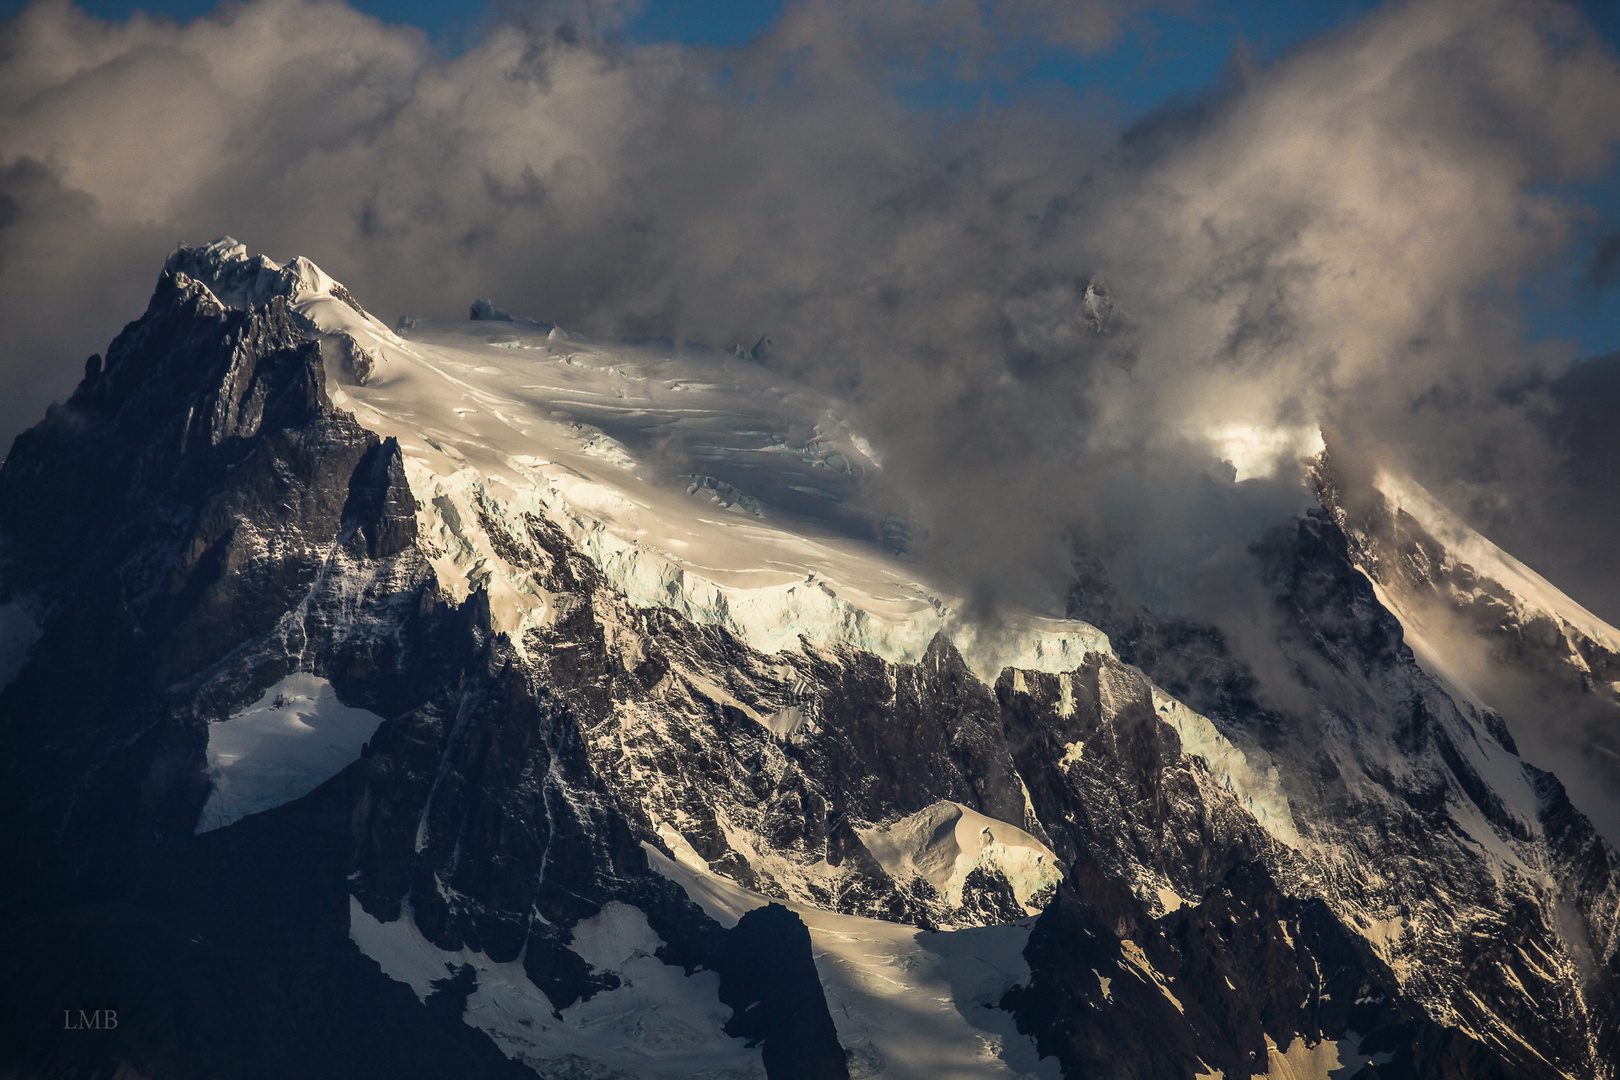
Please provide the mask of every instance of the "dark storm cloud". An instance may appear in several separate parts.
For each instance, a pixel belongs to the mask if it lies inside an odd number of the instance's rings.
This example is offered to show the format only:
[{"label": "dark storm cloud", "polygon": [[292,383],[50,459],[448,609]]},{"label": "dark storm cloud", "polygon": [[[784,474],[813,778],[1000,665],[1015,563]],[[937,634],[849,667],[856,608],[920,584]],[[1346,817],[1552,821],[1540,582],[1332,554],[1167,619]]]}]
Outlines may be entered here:
[{"label": "dark storm cloud", "polygon": [[465,54],[444,59],[416,31],[383,25],[333,1],[258,0],[195,22],[100,23],[57,1],[33,5],[0,32],[0,315],[7,438],[69,389],[83,359],[137,312],[167,249],[228,233],[277,258],[308,254],[382,315],[456,316],[475,295],[602,337],[658,336],[723,345],[771,334],[778,366],[841,395],[876,441],[928,538],[922,553],[968,575],[981,602],[1054,603],[1072,540],[1111,553],[1153,603],[1213,616],[1243,605],[1227,586],[1259,532],[1303,505],[1291,465],[1325,425],[1347,444],[1394,458],[1466,503],[1513,502],[1559,460],[1540,420],[1567,355],[1520,346],[1514,287],[1563,248],[1579,211],[1546,194],[1549,185],[1601,171],[1620,128],[1620,71],[1571,9],[1527,0],[1434,0],[1392,5],[1267,67],[1235,62],[1218,91],[1118,138],[1076,102],[1041,96],[965,115],[920,109],[907,93],[924,79],[972,78],[1029,36],[1087,53],[1106,47],[1137,8],[1123,3],[809,2],[789,6],[769,33],[739,50],[626,49],[606,37],[628,6],[536,5],[514,8]]},{"label": "dark storm cloud", "polygon": [[1620,233],[1611,233],[1602,237],[1595,246],[1594,254],[1588,269],[1588,282],[1599,287],[1606,287],[1620,283]]}]

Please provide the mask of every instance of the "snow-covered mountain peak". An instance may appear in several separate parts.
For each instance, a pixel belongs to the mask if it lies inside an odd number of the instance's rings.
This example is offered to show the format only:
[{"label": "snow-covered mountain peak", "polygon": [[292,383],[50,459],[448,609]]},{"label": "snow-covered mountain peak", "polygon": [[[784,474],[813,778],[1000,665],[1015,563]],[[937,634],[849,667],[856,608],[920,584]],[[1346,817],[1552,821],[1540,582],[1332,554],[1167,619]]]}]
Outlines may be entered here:
[{"label": "snow-covered mountain peak", "polygon": [[872,443],[851,424],[837,401],[716,350],[585,341],[540,322],[494,317],[494,307],[475,305],[467,321],[416,321],[398,335],[370,318],[315,267],[297,261],[292,305],[319,332],[341,342],[333,352],[337,402],[374,431],[400,440],[424,527],[444,554],[437,568],[458,596],[487,577],[498,624],[516,636],[545,622],[545,606],[500,557],[500,532],[531,512],[555,520],[619,588],[638,604],[669,606],[698,622],[724,626],[764,652],[798,647],[800,638],[853,645],[896,661],[917,661],[939,631],[949,630],[976,672],[988,682],[1008,664],[1052,671],[1072,669],[1087,652],[1107,648],[1106,637],[1085,623],[1015,613],[995,630],[972,625],[960,616],[964,591],[930,578],[903,554],[913,540],[903,498],[882,475]]},{"label": "snow-covered mountain peak", "polygon": [[1616,786],[1620,748],[1614,719],[1620,715],[1620,632],[1476,530],[1414,479],[1386,468],[1373,475],[1362,490],[1348,490],[1325,452],[1313,466],[1312,479],[1322,503],[1347,535],[1356,565],[1372,581],[1380,603],[1397,618],[1418,663],[1457,703],[1496,732],[1498,741],[1560,777],[1572,802],[1613,842],[1620,841],[1620,795]]},{"label": "snow-covered mountain peak", "polygon": [[178,247],[165,261],[164,274],[183,274],[205,286],[222,306],[239,310],[257,309],[276,297],[286,298],[291,308],[316,332],[344,339],[337,350],[345,372],[363,382],[378,363],[387,361],[387,350],[403,349],[405,343],[383,323],[368,313],[346,288],[305,256],[297,256],[284,266],[262,254],[250,256],[244,244],[227,235],[205,245]]},{"label": "snow-covered mountain peak", "polygon": [[206,286],[223,306],[239,309],[261,306],[275,296],[291,297],[300,284],[299,276],[263,255],[250,257],[245,246],[231,237],[224,236],[208,244],[196,246],[179,246],[166,260],[164,270],[167,274],[182,273]]},{"label": "snow-covered mountain peak", "polygon": [[800,638],[855,646],[895,661],[918,661],[938,632],[949,632],[975,672],[988,683],[1006,666],[1055,672],[1073,669],[1088,652],[1108,649],[1106,635],[1085,623],[1014,612],[993,628],[962,618],[964,589],[931,578],[903,556],[913,539],[902,496],[882,476],[878,449],[847,420],[838,402],[718,350],[588,341],[478,301],[466,321],[412,321],[404,338],[365,310],[344,286],[302,255],[283,265],[226,236],[205,245],[178,247],[164,267],[201,283],[226,307],[247,311],[279,296],[322,342],[337,405],[353,410],[365,427],[400,440],[425,529],[444,554],[436,564],[451,594],[462,596],[487,580],[497,624],[517,638],[548,619],[546,601],[507,572],[485,522],[535,513],[555,519],[619,588],[638,604],[670,606],[698,622],[724,626],[765,652],[798,647]]},{"label": "snow-covered mountain peak", "polygon": [[[1565,665],[1610,694],[1620,693],[1620,632],[1528,566],[1487,539],[1409,475],[1382,468],[1371,479],[1369,492],[1345,493],[1325,452],[1316,461],[1312,477],[1324,504],[1351,536],[1359,564],[1380,591],[1380,598],[1404,624],[1409,644],[1455,696],[1480,705],[1480,695],[1460,669],[1455,642],[1444,641],[1463,628],[1488,637],[1506,635],[1514,638],[1513,652],[1546,653],[1543,663]],[[1439,624],[1442,611],[1463,621],[1447,630]]]},{"label": "snow-covered mountain peak", "polygon": [[[1601,704],[1615,660],[1543,595],[1535,610],[1416,520],[1439,517],[1404,494],[1373,523],[1313,510],[1254,548],[1281,613],[1253,654],[1286,661],[1312,697],[1266,704],[1260,675],[1211,628],[1163,618],[1088,583],[1066,620],[1014,614],[996,629],[961,620],[951,582],[923,573],[909,549],[906,503],[848,410],[749,361],[711,350],[588,342],[516,321],[474,319],[387,330],[312,262],[254,259],[232,240],[177,253],[144,316],[116,339],[66,403],[18,440],[0,475],[1,597],[15,597],[22,666],[0,693],[8,743],[0,823],[20,867],[0,892],[31,972],[72,974],[0,1028],[0,1047],[83,1000],[141,1000],[118,1031],[145,1041],[129,1059],[181,1073],[242,1050],[276,1075],[317,1075],[357,1045],[376,1063],[345,1075],[798,1077],[1043,1076],[1135,1077],[1392,1075],[1431,1080],[1614,1079],[1620,864],[1531,746],[1523,759],[1494,713],[1460,708],[1417,665],[1367,575],[1434,603],[1459,600],[1559,704]],[[205,1041],[163,1019],[217,999]],[[73,912],[119,910],[118,951]],[[280,1041],[257,1019],[304,1016],[309,999],[324,1007]]]},{"label": "snow-covered mountain peak", "polygon": [[1405,515],[1420,524],[1443,545],[1456,564],[1469,566],[1481,581],[1497,584],[1511,594],[1534,619],[1536,614],[1549,616],[1569,632],[1582,635],[1611,652],[1620,652],[1620,632],[1467,524],[1411,477],[1382,469],[1373,481],[1375,489],[1384,496],[1392,514]]}]

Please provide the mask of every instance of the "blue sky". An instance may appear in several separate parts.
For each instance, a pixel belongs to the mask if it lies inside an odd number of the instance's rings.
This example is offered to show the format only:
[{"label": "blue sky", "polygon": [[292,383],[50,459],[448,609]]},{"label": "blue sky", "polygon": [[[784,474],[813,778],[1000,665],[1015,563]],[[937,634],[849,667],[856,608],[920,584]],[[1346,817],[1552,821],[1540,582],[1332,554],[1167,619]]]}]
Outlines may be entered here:
[{"label": "blue sky", "polygon": [[[1263,61],[1277,57],[1304,40],[1349,22],[1378,6],[1373,0],[1207,0],[1133,19],[1115,45],[1088,57],[1057,50],[1024,51],[977,84],[931,84],[913,90],[926,104],[976,108],[987,99],[996,101],[1063,88],[1110,104],[1121,129],[1167,102],[1192,99],[1216,82],[1238,48]],[[1604,239],[1620,234],[1620,172],[1619,168],[1604,180],[1575,192],[1595,208],[1594,218],[1562,262],[1524,290],[1530,336],[1571,338],[1587,356],[1620,349],[1620,282],[1596,285],[1589,270]],[[783,6],[782,0],[648,0],[623,34],[630,44],[664,41],[721,48],[743,44],[767,29]],[[387,21],[415,24],[452,51],[475,34],[486,10],[440,0],[349,0],[354,6]],[[80,7],[101,17],[120,18],[137,8],[186,20],[213,9],[215,0],[81,0]],[[1606,38],[1620,49],[1620,0],[1582,0],[1583,9]],[[9,15],[24,7],[18,0],[0,0],[0,13]]]}]

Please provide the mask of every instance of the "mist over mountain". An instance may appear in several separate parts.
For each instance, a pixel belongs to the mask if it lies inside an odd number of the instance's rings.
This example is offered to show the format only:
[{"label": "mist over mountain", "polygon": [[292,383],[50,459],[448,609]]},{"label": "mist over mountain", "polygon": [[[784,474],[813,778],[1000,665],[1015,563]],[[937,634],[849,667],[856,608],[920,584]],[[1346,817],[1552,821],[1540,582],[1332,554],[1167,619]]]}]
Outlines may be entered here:
[{"label": "mist over mountain", "polygon": [[[1011,41],[1104,50],[1143,9],[1134,5],[794,4],[758,39],[728,50],[618,44],[619,9],[546,4],[516,8],[461,55],[440,57],[419,33],[331,4],[274,0],[187,21],[100,22],[58,2],[32,5],[5,25],[1,145],[8,222],[0,239],[8,439],[75,378],[80,361],[138,311],[147,268],[175,245],[229,233],[272,255],[308,254],[392,315],[448,316],[475,296],[603,338],[664,338],[725,348],[770,335],[773,365],[832,392],[884,434],[886,469],[903,479],[931,556],[972,570],[987,606],[1061,593],[1066,533],[1105,547],[1103,532],[1125,528],[1147,578],[1227,555],[1297,508],[1290,464],[1321,430],[1422,475],[1482,524],[1537,517],[1571,476],[1548,383],[1576,358],[1555,344],[1524,345],[1515,289],[1571,243],[1587,211],[1562,185],[1603,174],[1617,133],[1620,67],[1574,9],[1504,1],[1393,3],[1262,66],[1235,56],[1219,86],[1114,134],[1111,116],[1049,94],[943,113],[909,96],[919,77],[953,82],[1007,61]],[[1613,590],[1613,568],[1543,529],[1535,536],[1570,587],[1601,607]],[[1202,550],[1154,554],[1127,520],[1186,525],[1194,512],[1211,538]],[[1282,476],[1276,495],[1204,494],[1204,475],[1225,459],[1243,480]],[[1187,582],[1164,595],[1198,605]]]}]

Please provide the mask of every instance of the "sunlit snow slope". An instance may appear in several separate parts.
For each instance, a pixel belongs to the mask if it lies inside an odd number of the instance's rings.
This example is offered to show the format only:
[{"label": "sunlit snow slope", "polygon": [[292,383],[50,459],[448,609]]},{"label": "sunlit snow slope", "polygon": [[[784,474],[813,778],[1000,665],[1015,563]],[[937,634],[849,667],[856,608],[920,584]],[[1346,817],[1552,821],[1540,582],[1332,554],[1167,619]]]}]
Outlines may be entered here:
[{"label": "sunlit snow slope", "polygon": [[1380,602],[1399,619],[1417,661],[1458,703],[1482,716],[1502,716],[1530,760],[1555,772],[1567,786],[1572,799],[1612,843],[1620,840],[1620,727],[1620,632],[1474,529],[1414,479],[1384,469],[1373,477],[1367,491],[1345,492],[1325,455],[1315,470],[1323,501],[1354,541],[1358,565],[1374,583]]},{"label": "sunlit snow slope", "polygon": [[1377,476],[1373,485],[1385,497],[1392,512],[1409,516],[1427,530],[1456,562],[1469,565],[1484,582],[1498,584],[1511,597],[1515,607],[1530,620],[1542,615],[1556,622],[1560,635],[1572,638],[1582,636],[1611,653],[1620,652],[1620,631],[1604,622],[1530,568],[1475,531],[1414,480],[1386,471]]},{"label": "sunlit snow slope", "polygon": [[[702,623],[723,625],[766,653],[797,645],[799,636],[848,643],[898,662],[918,660],[937,631],[948,628],[973,669],[989,680],[1006,665],[1053,671],[1072,669],[1086,652],[1107,648],[1104,635],[1084,623],[1026,615],[992,638],[955,617],[962,604],[949,588],[922,579],[900,553],[911,539],[900,503],[884,481],[876,450],[839,414],[836,404],[755,364],[714,351],[585,342],[563,332],[519,323],[483,321],[413,324],[402,338],[348,302],[347,294],[312,266],[302,271],[293,306],[333,340],[327,352],[344,386],[335,399],[369,428],[400,441],[425,518],[424,529],[441,547],[446,579],[465,581],[480,563],[491,570],[490,593],[501,627],[515,634],[546,619],[546,600],[500,577],[485,535],[453,507],[477,500],[497,514],[543,513],[556,519],[634,603],[667,605]],[[354,377],[353,355],[363,355],[364,384]]]}]

